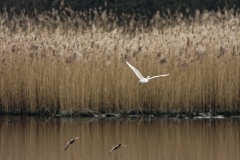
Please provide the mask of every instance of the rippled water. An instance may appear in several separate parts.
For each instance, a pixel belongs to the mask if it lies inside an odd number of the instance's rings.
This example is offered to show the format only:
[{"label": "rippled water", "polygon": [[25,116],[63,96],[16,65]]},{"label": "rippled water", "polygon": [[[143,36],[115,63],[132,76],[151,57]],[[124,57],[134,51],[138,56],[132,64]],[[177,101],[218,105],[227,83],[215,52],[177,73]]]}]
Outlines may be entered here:
[{"label": "rippled water", "polygon": [[[240,119],[204,119],[198,120],[156,119],[149,120],[145,119],[99,119],[61,118],[11,117],[2,116],[0,119],[0,159],[3,160],[91,160],[102,160],[111,159],[126,160],[228,160],[226,159],[236,160],[240,160]],[[111,148],[119,143],[121,143],[127,146],[108,154]],[[80,137],[64,152],[67,141],[77,136]]]}]

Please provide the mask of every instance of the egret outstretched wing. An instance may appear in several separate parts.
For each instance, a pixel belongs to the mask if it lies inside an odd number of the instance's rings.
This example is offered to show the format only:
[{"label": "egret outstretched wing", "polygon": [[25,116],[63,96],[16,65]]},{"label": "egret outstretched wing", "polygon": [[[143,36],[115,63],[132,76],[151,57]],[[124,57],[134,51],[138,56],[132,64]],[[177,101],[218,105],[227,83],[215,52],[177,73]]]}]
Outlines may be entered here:
[{"label": "egret outstretched wing", "polygon": [[150,77],[149,76],[149,80],[155,78],[162,77],[163,76],[167,76],[171,74],[163,74],[165,75],[161,75]]},{"label": "egret outstretched wing", "polygon": [[144,78],[140,72],[134,67],[126,61],[126,62],[131,69],[133,70],[136,75],[140,80],[144,79]]}]

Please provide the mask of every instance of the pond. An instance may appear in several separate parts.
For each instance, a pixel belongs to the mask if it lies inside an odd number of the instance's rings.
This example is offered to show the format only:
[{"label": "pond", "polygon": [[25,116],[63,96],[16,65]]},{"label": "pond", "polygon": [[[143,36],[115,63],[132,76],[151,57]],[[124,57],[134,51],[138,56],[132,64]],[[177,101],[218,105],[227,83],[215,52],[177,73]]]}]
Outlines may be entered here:
[{"label": "pond", "polygon": [[[140,118],[67,118],[45,117],[30,117],[0,116],[0,159],[3,160],[113,160],[111,159],[120,160],[228,160],[226,159],[236,160],[240,160],[240,119],[236,118],[216,119],[185,119],[163,118],[154,118],[150,119]],[[126,145],[126,147],[121,147],[109,154],[111,148],[120,143]],[[75,137],[80,137],[72,143],[65,152],[64,149],[68,141]]]}]

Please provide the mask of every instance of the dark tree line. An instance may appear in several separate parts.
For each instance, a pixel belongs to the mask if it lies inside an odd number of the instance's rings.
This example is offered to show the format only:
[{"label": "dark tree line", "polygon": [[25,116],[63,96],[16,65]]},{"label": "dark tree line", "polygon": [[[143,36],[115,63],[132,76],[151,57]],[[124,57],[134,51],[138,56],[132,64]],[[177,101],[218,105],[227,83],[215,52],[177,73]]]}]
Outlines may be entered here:
[{"label": "dark tree line", "polygon": [[201,11],[206,10],[210,11],[213,10],[233,9],[237,10],[236,9],[240,7],[240,0],[64,0],[66,1],[60,0],[1,0],[0,5],[1,13],[5,10],[9,11],[12,7],[16,13],[20,13],[23,9],[26,14],[30,15],[34,13],[34,8],[39,12],[50,11],[54,8],[60,10],[66,7],[70,7],[73,11],[88,11],[95,8],[102,10],[112,11],[116,14],[120,14],[124,13],[131,14],[136,14],[151,16],[157,12],[155,11],[165,12],[167,8],[169,11],[173,13],[176,11],[186,13],[186,9],[188,9],[188,14],[194,14],[195,10],[198,9]]}]

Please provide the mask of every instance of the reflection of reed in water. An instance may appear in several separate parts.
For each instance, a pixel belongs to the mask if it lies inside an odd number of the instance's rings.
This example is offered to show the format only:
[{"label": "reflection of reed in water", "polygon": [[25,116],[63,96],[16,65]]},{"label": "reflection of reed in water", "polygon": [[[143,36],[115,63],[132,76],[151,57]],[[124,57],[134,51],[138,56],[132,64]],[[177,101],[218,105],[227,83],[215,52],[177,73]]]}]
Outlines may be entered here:
[{"label": "reflection of reed in water", "polygon": [[[39,160],[51,159],[54,160],[78,160],[80,156],[82,160],[108,160],[112,159],[119,160],[151,160],[155,159],[160,160],[218,160],[224,160],[228,159],[235,160],[240,160],[240,143],[239,127],[240,123],[239,119],[231,119],[219,120],[213,119],[209,120],[190,120],[162,119],[156,120],[157,118],[152,119],[150,123],[146,120],[134,118],[135,122],[122,119],[99,119],[91,122],[84,120],[70,118],[65,120],[56,118],[53,118],[44,123],[40,120],[35,118],[31,119],[22,118],[16,119],[9,117],[10,121],[4,120],[1,121],[2,117],[0,115],[0,159],[7,160],[30,160],[37,156]],[[65,139],[73,135],[79,135],[79,140],[67,152],[63,152],[63,146],[66,144]],[[119,142],[127,145],[127,149],[118,150],[109,156],[108,154],[112,144],[116,144]],[[11,136],[11,141],[8,140]]]}]

